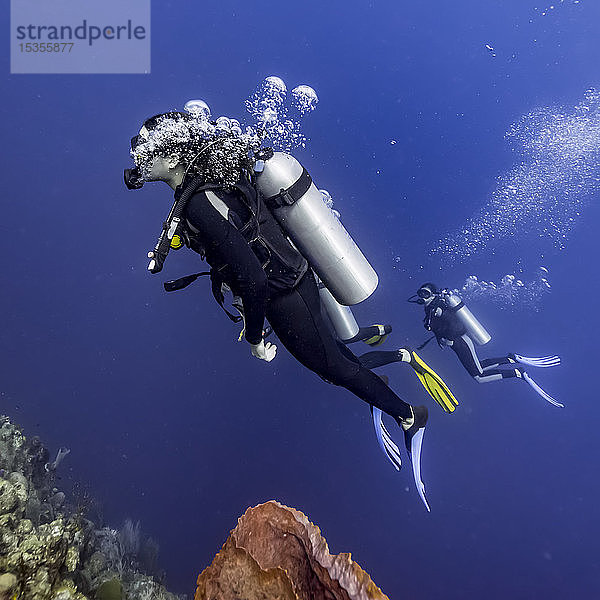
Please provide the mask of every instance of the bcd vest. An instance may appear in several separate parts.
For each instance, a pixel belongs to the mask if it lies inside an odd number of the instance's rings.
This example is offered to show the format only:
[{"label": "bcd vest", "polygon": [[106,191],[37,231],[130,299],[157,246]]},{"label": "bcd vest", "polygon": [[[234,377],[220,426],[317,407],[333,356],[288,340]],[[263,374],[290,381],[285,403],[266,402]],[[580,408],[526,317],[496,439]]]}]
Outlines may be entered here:
[{"label": "bcd vest", "polygon": [[[238,183],[232,187],[211,183],[198,184],[194,181],[187,185],[195,185],[194,194],[204,192],[215,209],[233,226],[240,232],[261,264],[267,277],[270,291],[275,293],[291,289],[295,286],[308,269],[307,261],[292,244],[266,206],[262,197],[247,177],[242,177]],[[187,219],[183,219],[180,226],[182,237],[186,245],[204,257],[205,253],[203,242],[197,231]],[[227,263],[219,265],[212,265],[213,291],[219,282],[219,274],[226,270]],[[182,193],[187,192],[185,186]]]}]

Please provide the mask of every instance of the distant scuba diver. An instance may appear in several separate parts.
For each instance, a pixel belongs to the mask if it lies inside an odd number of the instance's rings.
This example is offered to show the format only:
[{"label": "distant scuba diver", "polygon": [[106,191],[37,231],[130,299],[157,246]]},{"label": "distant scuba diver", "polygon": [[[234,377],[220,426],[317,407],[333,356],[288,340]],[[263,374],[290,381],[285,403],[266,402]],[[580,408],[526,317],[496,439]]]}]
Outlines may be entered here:
[{"label": "distant scuba diver", "polygon": [[541,388],[529,375],[523,365],[535,367],[552,367],[560,364],[559,356],[527,357],[513,353],[497,358],[479,359],[474,344],[483,345],[490,341],[491,336],[466,306],[458,295],[447,289],[439,290],[434,283],[424,283],[418,290],[416,295],[411,296],[407,301],[425,306],[424,328],[433,332],[440,347],[450,347],[455,353],[468,373],[479,383],[486,383],[511,378],[523,379],[546,401],[558,407],[565,407]]},{"label": "distant scuba diver", "polygon": [[[366,299],[377,287],[377,276],[350,236],[326,204],[307,171],[290,155],[251,145],[238,127],[225,118],[209,121],[207,106],[203,114],[171,112],[148,118],[130,144],[136,168],[125,170],[125,183],[129,189],[140,189],[145,181],[164,181],[175,191],[175,200],[154,250],[149,253],[149,271],[159,273],[171,248],[188,247],[201,255],[211,267],[210,273],[198,273],[164,284],[167,291],[182,289],[202,274],[210,274],[214,296],[223,308],[223,283],[241,300],[244,323],[243,334],[255,357],[269,362],[275,357],[277,347],[264,339],[265,316],[282,343],[298,361],[330,383],[344,387],[379,411],[389,414],[402,429],[418,491],[428,509],[420,474],[420,459],[423,433],[429,415],[426,406],[411,406],[396,395],[383,380],[363,364],[336,336],[324,319],[319,289],[314,272],[338,305],[343,308]],[[408,361],[422,380],[427,379],[438,395],[451,394],[438,376],[410,350]],[[399,452],[385,430],[384,449],[397,468],[400,464]],[[381,433],[381,418],[375,419],[376,429]]]}]

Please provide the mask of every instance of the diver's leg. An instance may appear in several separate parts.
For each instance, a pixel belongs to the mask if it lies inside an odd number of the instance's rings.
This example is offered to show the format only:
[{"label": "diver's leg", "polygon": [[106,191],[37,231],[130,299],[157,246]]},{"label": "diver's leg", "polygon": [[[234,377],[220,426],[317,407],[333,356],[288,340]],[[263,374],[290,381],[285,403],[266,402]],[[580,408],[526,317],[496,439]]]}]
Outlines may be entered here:
[{"label": "diver's leg", "polygon": [[396,362],[410,362],[410,355],[407,350],[400,349],[393,351],[374,351],[368,352],[358,357],[361,364],[368,369],[372,369],[387,365]]},{"label": "diver's leg", "polygon": [[447,412],[453,412],[458,404],[456,399],[448,387],[438,374],[413,351],[407,348],[401,348],[395,351],[375,351],[367,353],[359,357],[359,360],[364,367],[372,369],[389,364],[393,362],[403,362],[409,365],[414,371],[428,394]]},{"label": "diver's leg", "polygon": [[542,397],[548,402],[558,407],[563,407],[564,405],[557,401],[540,387],[528,374],[523,367],[519,366],[509,369],[494,369],[490,364],[484,371],[478,359],[472,340],[468,336],[464,335],[453,340],[453,345],[451,346],[469,373],[480,383],[487,383],[500,380],[514,378],[522,379],[527,383]]},{"label": "diver's leg", "polygon": [[363,400],[398,419],[410,419],[414,415],[410,405],[401,399],[375,374],[360,364],[359,360],[344,346],[336,340],[323,319],[318,292],[312,273],[308,272],[294,290],[270,299],[267,309],[267,318],[281,342],[299,362],[331,383],[344,387]]},{"label": "diver's leg", "polygon": [[384,325],[376,324],[366,327],[360,327],[359,332],[354,337],[342,341],[346,344],[354,343],[360,341],[362,341],[369,345],[380,345],[392,331],[391,325]]},{"label": "diver's leg", "polygon": [[511,378],[521,378],[521,373],[516,369],[494,369],[490,368],[487,370],[485,370],[483,375],[479,376],[475,376],[474,379],[479,383],[487,383],[504,379]]},{"label": "diver's leg", "polygon": [[[467,335],[464,335],[453,340],[452,348],[456,353],[464,367],[475,380],[479,383],[487,383],[509,378],[521,377],[521,372],[518,368],[512,369],[494,369],[491,364],[484,368],[478,358],[476,352],[473,342]],[[497,359],[487,359],[490,360],[499,360]]]},{"label": "diver's leg", "polygon": [[452,341],[451,349],[455,352],[463,366],[472,377],[476,378],[483,375],[483,370],[472,341],[468,336],[464,335],[454,339]]},{"label": "diver's leg", "polygon": [[303,278],[296,288],[290,292],[270,300],[267,309],[267,317],[273,329],[283,344],[297,360],[330,382],[345,388],[371,405],[377,430],[381,427],[382,437],[381,446],[396,468],[401,467],[396,445],[386,435],[384,440],[380,410],[391,415],[403,431],[405,445],[410,456],[414,480],[420,496],[429,511],[420,471],[422,442],[429,411],[425,406],[413,407],[399,398],[376,374],[362,366],[350,350],[335,338],[323,320],[317,287],[311,271]]},{"label": "diver's leg", "polygon": [[492,358],[485,359],[480,361],[481,366],[483,371],[486,372],[490,369],[495,369],[503,365],[511,364],[515,364],[515,362],[509,355],[504,357]]}]

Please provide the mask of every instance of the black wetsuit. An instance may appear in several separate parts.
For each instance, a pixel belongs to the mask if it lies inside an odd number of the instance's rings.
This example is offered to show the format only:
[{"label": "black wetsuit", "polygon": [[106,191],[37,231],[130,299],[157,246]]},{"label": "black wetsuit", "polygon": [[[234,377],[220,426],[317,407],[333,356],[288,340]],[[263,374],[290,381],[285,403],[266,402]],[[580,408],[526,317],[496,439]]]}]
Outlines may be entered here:
[{"label": "black wetsuit", "polygon": [[500,366],[515,364],[509,356],[480,360],[475,349],[474,343],[468,335],[465,327],[456,316],[454,312],[448,308],[443,298],[437,295],[425,308],[424,327],[434,333],[438,342],[441,347],[449,346],[456,354],[462,364],[471,376],[481,383],[485,383],[506,378],[520,377],[520,368],[504,369],[499,369]]},{"label": "black wetsuit", "polygon": [[195,242],[191,247],[205,255],[207,261],[234,293],[242,299],[245,319],[245,339],[254,345],[261,341],[265,315],[283,345],[302,364],[329,382],[344,387],[363,400],[396,418],[411,417],[410,405],[401,400],[377,375],[363,366],[352,352],[336,339],[323,318],[318,290],[314,277],[306,262],[290,243],[261,200],[257,200],[260,214],[260,234],[264,239],[256,240],[256,232],[248,236],[248,208],[237,193],[216,192],[229,210],[227,219],[213,205],[204,190],[192,195],[186,208],[185,216],[188,226],[193,231]]}]

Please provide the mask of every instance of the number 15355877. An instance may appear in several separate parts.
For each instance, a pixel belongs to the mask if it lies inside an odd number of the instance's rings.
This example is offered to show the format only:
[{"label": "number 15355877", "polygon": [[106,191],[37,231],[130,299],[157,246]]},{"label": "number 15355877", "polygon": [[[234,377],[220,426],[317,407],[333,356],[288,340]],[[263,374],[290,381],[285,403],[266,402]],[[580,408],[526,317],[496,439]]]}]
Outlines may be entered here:
[{"label": "number 15355877", "polygon": [[19,46],[21,52],[30,53],[34,52],[37,53],[60,53],[71,52],[75,42],[60,42],[48,43],[28,42],[26,43],[20,43]]}]

